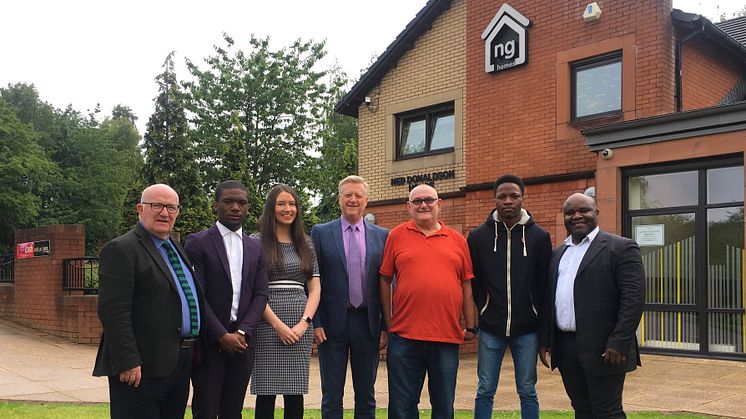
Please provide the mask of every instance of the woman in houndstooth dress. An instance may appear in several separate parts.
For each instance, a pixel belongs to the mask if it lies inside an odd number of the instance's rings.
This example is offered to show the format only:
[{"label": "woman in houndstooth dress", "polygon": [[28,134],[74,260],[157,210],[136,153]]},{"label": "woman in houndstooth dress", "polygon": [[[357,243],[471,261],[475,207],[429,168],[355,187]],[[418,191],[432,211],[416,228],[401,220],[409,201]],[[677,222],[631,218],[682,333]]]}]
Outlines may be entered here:
[{"label": "woman in houndstooth dress", "polygon": [[285,419],[303,417],[303,394],[307,394],[313,329],[310,322],[318,306],[320,297],[320,282],[316,257],[309,239],[304,232],[297,195],[293,189],[286,185],[277,185],[268,194],[260,221],[260,238],[266,258],[269,281],[269,299],[256,333],[257,340],[253,370],[251,376],[251,393],[257,395],[255,417],[259,419],[273,419],[276,394],[284,395]]}]

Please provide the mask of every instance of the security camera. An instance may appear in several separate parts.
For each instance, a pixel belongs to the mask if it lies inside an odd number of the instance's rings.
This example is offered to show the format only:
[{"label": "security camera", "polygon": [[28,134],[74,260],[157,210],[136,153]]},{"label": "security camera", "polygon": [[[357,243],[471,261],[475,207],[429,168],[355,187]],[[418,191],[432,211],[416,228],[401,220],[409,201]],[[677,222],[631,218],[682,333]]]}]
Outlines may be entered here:
[{"label": "security camera", "polygon": [[365,96],[364,101],[366,105],[370,105],[372,102],[372,98],[369,96]]},{"label": "security camera", "polygon": [[613,156],[614,155],[614,151],[612,149],[606,148],[601,151],[600,154],[601,157],[606,160],[610,160]]}]

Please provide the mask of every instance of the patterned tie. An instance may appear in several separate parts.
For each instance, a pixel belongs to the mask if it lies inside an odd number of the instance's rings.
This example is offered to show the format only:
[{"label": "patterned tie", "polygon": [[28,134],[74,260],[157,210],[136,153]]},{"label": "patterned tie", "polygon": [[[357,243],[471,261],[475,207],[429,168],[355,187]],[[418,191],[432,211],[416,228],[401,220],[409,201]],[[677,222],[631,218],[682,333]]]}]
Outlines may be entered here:
[{"label": "patterned tie", "polygon": [[358,244],[357,233],[358,231],[357,226],[350,226],[349,253],[347,264],[348,271],[350,304],[357,309],[363,302],[361,270],[361,252]]},{"label": "patterned tie", "polygon": [[177,254],[169,242],[167,241],[162,244],[167,253],[169,261],[178,279],[178,281],[186,298],[189,308],[191,333],[189,334],[192,336],[196,336],[199,334],[198,311],[196,300],[191,288],[187,280],[179,258]]}]

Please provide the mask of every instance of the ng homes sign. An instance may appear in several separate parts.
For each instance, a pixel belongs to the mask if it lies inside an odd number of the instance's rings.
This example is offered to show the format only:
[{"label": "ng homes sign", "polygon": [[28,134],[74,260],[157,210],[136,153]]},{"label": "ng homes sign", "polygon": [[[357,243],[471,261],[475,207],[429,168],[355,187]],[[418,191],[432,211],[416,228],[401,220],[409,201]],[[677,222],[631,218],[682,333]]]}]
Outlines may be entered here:
[{"label": "ng homes sign", "polygon": [[528,63],[528,28],[532,25],[531,21],[505,2],[500,8],[483,32],[481,37],[484,41],[484,49],[485,71],[490,74],[518,66]]}]

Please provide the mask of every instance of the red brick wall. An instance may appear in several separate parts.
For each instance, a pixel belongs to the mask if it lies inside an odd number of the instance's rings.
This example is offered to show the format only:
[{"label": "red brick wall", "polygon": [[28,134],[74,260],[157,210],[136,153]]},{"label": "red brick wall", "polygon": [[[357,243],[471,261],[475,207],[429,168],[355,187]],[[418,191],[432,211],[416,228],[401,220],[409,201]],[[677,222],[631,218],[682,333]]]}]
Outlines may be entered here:
[{"label": "red brick wall", "polygon": [[[675,91],[673,45],[673,32],[670,20],[671,0],[613,0],[598,2],[603,13],[599,21],[588,23],[582,21],[582,11],[588,2],[543,0],[517,0],[509,4],[532,21],[533,25],[528,31],[528,64],[489,75],[484,69],[484,46],[481,34],[503,2],[498,0],[469,0],[467,11],[467,91],[468,105],[465,118],[465,149],[467,165],[467,185],[491,182],[500,174],[511,173],[527,178],[596,170],[596,155],[588,150],[580,130],[589,126],[673,112],[675,108]],[[623,50],[623,113],[620,117],[577,124],[569,122],[569,62],[616,50]],[[572,192],[581,191],[594,182],[590,180],[530,186],[525,205],[540,223],[551,232],[555,241],[556,216],[565,198]],[[492,203],[491,190],[469,194],[466,200],[468,209],[465,230],[482,222]]]},{"label": "red brick wall", "polygon": [[80,296],[81,292],[62,291],[63,258],[85,257],[85,227],[81,225],[53,225],[32,229],[15,231],[15,242],[19,243],[46,240],[50,240],[50,255],[15,260],[15,284],[0,286],[0,317],[58,336],[67,337],[79,343],[93,343],[98,341],[101,329],[97,314],[97,296]]},{"label": "red brick wall", "polygon": [[695,37],[683,45],[682,52],[682,111],[713,106],[718,104],[723,97],[732,89],[741,78],[742,71],[732,57],[722,51],[722,47],[716,47],[699,37]]}]

